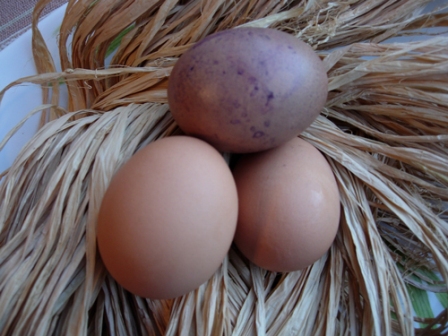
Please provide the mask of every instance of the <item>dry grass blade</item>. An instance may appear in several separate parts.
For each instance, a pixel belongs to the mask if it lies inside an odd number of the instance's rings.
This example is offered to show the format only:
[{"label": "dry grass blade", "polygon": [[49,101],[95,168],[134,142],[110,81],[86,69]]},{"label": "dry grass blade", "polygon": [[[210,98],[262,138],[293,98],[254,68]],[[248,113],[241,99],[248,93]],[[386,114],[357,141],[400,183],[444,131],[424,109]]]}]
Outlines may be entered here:
[{"label": "dry grass blade", "polygon": [[[47,4],[47,0],[39,0],[34,9],[32,17],[32,49],[36,67],[38,73],[56,72],[56,68],[54,62],[42,36],[37,26],[40,15]],[[50,103],[56,106],[59,102],[59,87],[57,82],[53,80],[52,84],[53,90],[46,88],[42,88],[43,100],[44,103]],[[42,124],[57,117],[51,109],[42,114],[41,122]]]},{"label": "dry grass blade", "polygon": [[[99,203],[113,173],[138,147],[143,137],[155,138],[164,131],[171,120],[165,118],[167,106],[147,105],[118,109],[115,113],[97,114],[74,121],[77,113],[67,114],[42,128],[29,148],[25,148],[17,160],[18,164],[36,159],[36,164],[12,167],[6,176],[6,181],[2,185],[2,193],[9,196],[2,199],[0,215],[2,222],[1,267],[2,299],[10,304],[2,307],[2,317],[11,317],[1,320],[1,330],[7,332],[13,328],[24,333],[34,330],[41,334],[51,333],[49,322],[55,313],[55,306],[67,290],[71,291],[74,298],[65,302],[66,309],[70,309],[70,304],[81,309],[74,309],[66,315],[68,324],[76,335],[87,328],[88,310],[94,303],[96,295],[103,283],[104,273],[96,252],[95,225]],[[21,323],[15,323],[13,316],[20,307],[15,300],[30,302],[21,312]],[[82,270],[83,280],[73,294],[72,279]],[[18,287],[15,276],[28,272],[27,281]],[[44,189],[19,187],[23,184],[43,185]],[[124,132],[130,123],[138,127],[132,132]],[[86,178],[87,174],[95,178],[95,183]],[[121,144],[114,150],[111,144]],[[48,210],[47,206],[54,206],[53,210]],[[28,190],[24,195],[19,190]],[[111,165],[111,158],[115,160],[115,164]],[[79,145],[88,142],[89,146]],[[19,228],[18,223],[24,223]]]},{"label": "dry grass blade", "polygon": [[[104,1],[70,0],[60,29],[59,50],[62,72],[58,73],[36,26],[40,13],[49,0],[39,0],[33,16],[33,48],[39,75],[18,79],[0,92],[0,100],[12,86],[32,83],[42,85],[45,104],[30,112],[30,116],[43,110],[46,123],[22,150],[0,182],[0,335],[25,334],[44,335],[85,334],[126,335],[422,335],[441,334],[446,326],[446,309],[436,318],[414,318],[408,284],[440,294],[448,291],[448,226],[447,221],[448,167],[448,38],[441,35],[421,42],[382,44],[376,43],[392,36],[413,35],[418,27],[447,27],[447,11],[420,12],[429,0],[280,1],[274,0]],[[189,47],[210,33],[240,26],[273,27],[295,35],[311,44],[323,58],[329,77],[329,97],[323,113],[302,136],[325,154],[337,179],[341,197],[342,215],[339,233],[330,251],[313,265],[302,271],[282,274],[265,271],[249,263],[234,246],[215,275],[198,289],[176,300],[154,301],[130,295],[108,276],[97,253],[96,240],[96,218],[103,195],[115,171],[139,149],[158,138],[179,132],[170,115],[166,96],[167,80],[174,63]],[[67,84],[69,96],[68,110],[58,107],[58,84]],[[18,124],[0,144],[0,151],[19,128]],[[122,41],[106,61],[110,47],[118,37]],[[428,323],[428,327],[416,328],[413,320]]]}]

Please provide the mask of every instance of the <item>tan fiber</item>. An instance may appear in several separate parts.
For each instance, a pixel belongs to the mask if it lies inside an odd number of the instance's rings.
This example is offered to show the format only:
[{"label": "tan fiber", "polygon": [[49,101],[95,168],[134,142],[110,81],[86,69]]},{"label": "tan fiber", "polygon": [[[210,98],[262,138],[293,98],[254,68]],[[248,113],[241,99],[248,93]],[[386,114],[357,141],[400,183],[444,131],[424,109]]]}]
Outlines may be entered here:
[{"label": "tan fiber", "polygon": [[[33,33],[33,52],[39,74],[17,80],[0,92],[0,101],[13,85],[42,85],[44,102],[29,114],[42,113],[42,126],[35,136],[21,151],[0,182],[0,335],[419,335],[440,335],[448,322],[447,308],[438,317],[414,316],[414,293],[420,289],[434,293],[447,300],[448,282],[448,37],[440,35],[421,40],[417,28],[436,27],[448,30],[448,11],[422,12],[429,1],[414,0],[292,1],[264,0],[98,1],[70,0],[59,32],[59,51],[63,72],[57,71],[36,26],[39,14],[49,1],[42,0],[36,5]],[[178,58],[192,45],[210,33],[240,26],[271,27],[285,31],[311,44],[324,61],[329,77],[328,101],[320,116],[301,136],[319,149],[328,159],[337,180],[341,198],[342,215],[339,232],[329,252],[309,268],[294,273],[276,274],[252,265],[233,247],[215,275],[197,290],[175,300],[153,301],[136,297],[125,291],[107,275],[96,248],[96,219],[103,195],[115,171],[139,149],[155,139],[180,132],[170,115],[166,91],[170,71]],[[60,106],[58,85],[67,85],[69,93],[68,107]],[[411,36],[411,42],[378,44],[388,37]],[[0,143],[1,149],[20,125]],[[120,40],[114,53],[109,55],[119,35]]]}]

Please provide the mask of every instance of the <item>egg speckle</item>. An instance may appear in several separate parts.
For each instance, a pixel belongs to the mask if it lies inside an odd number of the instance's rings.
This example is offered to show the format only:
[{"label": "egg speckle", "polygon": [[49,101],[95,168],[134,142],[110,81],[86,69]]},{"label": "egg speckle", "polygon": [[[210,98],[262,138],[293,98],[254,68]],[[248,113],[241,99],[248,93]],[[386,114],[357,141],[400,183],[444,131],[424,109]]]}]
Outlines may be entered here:
[{"label": "egg speckle", "polygon": [[233,172],[237,187],[239,200],[239,211],[235,242],[240,251],[253,263],[268,270],[283,272],[300,270],[310,265],[322,257],[332,244],[338,229],[340,216],[340,205],[338,187],[331,169],[325,158],[314,146],[299,138],[295,138],[280,146],[263,152],[244,155],[237,162]]},{"label": "egg speckle", "polygon": [[224,159],[213,147],[201,140],[185,136],[172,136],[149,144],[134,155],[114,176],[103,199],[98,217],[97,238],[100,255],[107,269],[114,279],[127,290],[139,296],[154,299],[165,299],[177,297],[195,289],[208,280],[220,266],[231,245],[236,226],[238,206],[236,187],[230,169]]}]

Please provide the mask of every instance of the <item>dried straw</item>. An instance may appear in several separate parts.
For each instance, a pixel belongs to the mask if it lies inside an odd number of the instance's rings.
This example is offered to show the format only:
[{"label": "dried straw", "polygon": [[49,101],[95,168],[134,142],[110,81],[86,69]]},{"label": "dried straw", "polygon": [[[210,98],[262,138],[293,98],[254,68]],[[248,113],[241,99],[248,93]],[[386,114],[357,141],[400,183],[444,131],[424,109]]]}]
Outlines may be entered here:
[{"label": "dried straw", "polygon": [[[436,318],[413,317],[413,290],[427,290],[446,297],[448,278],[448,226],[447,221],[448,167],[448,38],[441,36],[420,42],[377,44],[389,37],[414,34],[417,28],[448,25],[448,13],[438,10],[425,14],[420,11],[429,1],[405,0],[301,1],[256,0],[180,1],[69,1],[59,36],[60,61],[64,72],[58,73],[36,25],[40,13],[49,0],[40,0],[36,6],[33,18],[33,49],[39,75],[20,79],[0,92],[0,101],[9,88],[24,83],[35,83],[43,86],[44,104],[29,114],[43,112],[43,126],[22,150],[0,183],[0,335],[82,335],[86,334],[147,335],[441,335],[448,322],[447,308]],[[208,33],[239,26],[273,27],[291,33],[313,45],[324,61],[329,75],[329,98],[322,114],[301,136],[325,153],[337,179],[341,195],[342,215],[339,233],[330,251],[313,265],[302,271],[283,274],[268,272],[250,264],[233,246],[216,275],[197,290],[175,300],[155,301],[139,298],[125,291],[107,275],[96,250],[96,218],[102,197],[114,172],[136,151],[155,139],[179,132],[170,115],[166,97],[166,85],[172,66],[183,52]],[[66,83],[69,93],[68,109],[59,108],[58,83]],[[121,33],[122,39],[108,66],[105,60],[111,46]],[[0,144],[0,150],[18,128],[19,124]]]}]

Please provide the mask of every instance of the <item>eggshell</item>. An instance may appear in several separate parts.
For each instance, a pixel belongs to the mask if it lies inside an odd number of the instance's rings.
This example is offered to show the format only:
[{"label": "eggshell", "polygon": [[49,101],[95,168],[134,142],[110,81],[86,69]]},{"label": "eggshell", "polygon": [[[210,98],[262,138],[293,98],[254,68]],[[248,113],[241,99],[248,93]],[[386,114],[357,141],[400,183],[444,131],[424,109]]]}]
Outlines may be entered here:
[{"label": "eggshell", "polygon": [[237,162],[233,172],[237,186],[239,201],[239,211],[237,228],[234,241],[241,252],[251,261],[257,265],[268,270],[281,272],[294,271],[305,268],[322,257],[331,245],[337,232],[340,218],[340,202],[337,184],[331,168],[325,158],[314,146],[299,138],[295,138],[279,147],[258,153],[245,155]]},{"label": "eggshell", "polygon": [[165,299],[177,297],[195,289],[208,280],[220,266],[231,245],[236,227],[238,204],[236,187],[230,169],[221,155],[213,147],[201,140],[185,136],[177,136],[155,141],[139,151],[115,174],[102,201],[98,219],[97,236],[99,251],[107,269],[115,280],[126,289],[139,296],[154,299]]},{"label": "eggshell", "polygon": [[203,39],[182,55],[174,67],[169,79],[168,90],[169,105],[174,118],[182,130],[188,134],[204,139],[221,151],[238,153],[253,152],[275,147],[298,135],[312,123],[323,108],[327,98],[328,82],[326,71],[322,61],[310,46],[291,35],[274,29],[256,28],[236,28],[213,34]]}]

